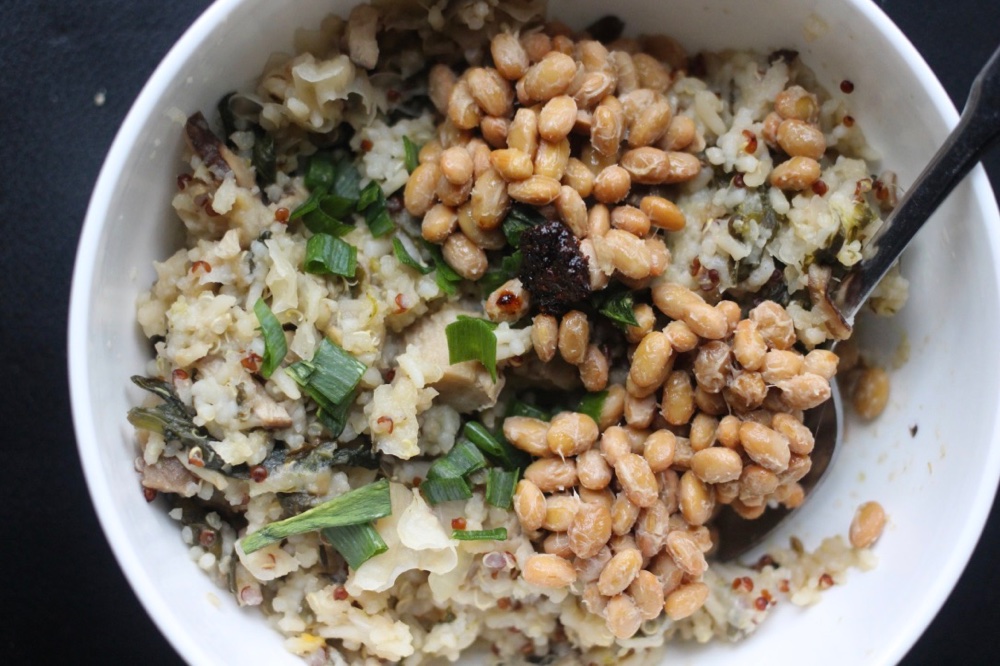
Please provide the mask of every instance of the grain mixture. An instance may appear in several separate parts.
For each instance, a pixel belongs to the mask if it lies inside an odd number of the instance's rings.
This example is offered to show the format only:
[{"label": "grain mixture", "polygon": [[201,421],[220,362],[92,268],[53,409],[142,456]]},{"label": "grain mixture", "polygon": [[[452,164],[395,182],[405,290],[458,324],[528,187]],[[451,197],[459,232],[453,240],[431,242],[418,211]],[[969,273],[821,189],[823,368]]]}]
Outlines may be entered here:
[{"label": "grain mixture", "polygon": [[[876,502],[858,508],[847,543],[835,536],[810,553],[796,542],[750,567],[711,562],[720,510],[752,520],[773,506],[801,504],[814,441],[802,414],[828,399],[839,357],[820,346],[852,332],[826,298],[826,284],[860,259],[863,245],[895,202],[895,178],[870,176],[874,158],[842,97],[828,97],[793,52],[689,54],[664,34],[624,37],[622,22],[608,16],[580,33],[542,17],[542,2],[459,1],[422,6],[408,2],[363,5],[300,36],[297,55],[274,55],[254,90],[226,94],[210,120],[198,112],[184,121],[189,169],[179,176],[174,206],[187,231],[186,246],[156,266],[157,280],[138,304],[138,320],[156,350],[140,386],[156,396],[130,412],[142,451],[137,463],[148,500],[165,493],[193,558],[244,606],[259,606],[291,650],[313,664],[452,661],[478,643],[504,663],[609,663],[648,659],[671,638],[735,640],[751,633],[781,597],[807,605],[854,566],[866,568],[887,517]],[[871,418],[885,405],[885,373],[869,368],[855,402]],[[906,281],[894,272],[871,300],[875,311],[891,315],[906,299]]]}]

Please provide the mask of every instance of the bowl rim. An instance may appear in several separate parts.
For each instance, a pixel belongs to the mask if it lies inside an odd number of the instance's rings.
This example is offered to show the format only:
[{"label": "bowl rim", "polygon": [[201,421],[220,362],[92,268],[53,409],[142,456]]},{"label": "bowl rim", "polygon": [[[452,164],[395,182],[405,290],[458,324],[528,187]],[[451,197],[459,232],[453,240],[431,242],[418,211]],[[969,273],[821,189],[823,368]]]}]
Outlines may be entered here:
[{"label": "bowl rim", "polygon": [[[134,546],[108,489],[108,480],[100,464],[100,449],[93,444],[97,439],[93,402],[88,383],[90,368],[87,350],[90,313],[88,309],[98,250],[116,187],[130,150],[147,118],[158,110],[160,95],[187,65],[200,46],[237,10],[244,0],[215,0],[186,30],[165,55],[138,94],[113,141],[98,176],[86,212],[75,257],[70,294],[67,346],[67,362],[74,433],[90,497],[107,542],[132,590],[157,628],[187,663],[212,664],[210,656],[183,627],[175,609],[164,599]],[[994,416],[992,430],[994,442],[987,460],[982,462],[975,503],[966,514],[963,526],[942,570],[927,589],[918,606],[910,608],[905,622],[880,652],[886,664],[899,662],[919,639],[944,604],[967,565],[981,535],[995,497],[1000,474],[1000,410]],[[873,0],[844,0],[884,37],[888,45],[903,58],[933,102],[935,112],[950,129],[957,124],[959,114],[941,83],[913,44]],[[973,194],[972,201],[981,209],[994,258],[993,279],[1000,286],[1000,210],[985,170],[980,163],[968,175]]]}]

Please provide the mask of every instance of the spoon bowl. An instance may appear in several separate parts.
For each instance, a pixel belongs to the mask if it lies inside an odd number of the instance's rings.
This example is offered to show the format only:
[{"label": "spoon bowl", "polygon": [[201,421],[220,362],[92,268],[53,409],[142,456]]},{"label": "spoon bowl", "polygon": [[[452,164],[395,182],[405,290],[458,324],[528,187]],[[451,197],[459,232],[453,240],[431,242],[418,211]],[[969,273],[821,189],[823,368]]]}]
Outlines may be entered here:
[{"label": "spoon bowl", "polygon": [[[814,279],[822,280],[817,307],[825,307],[831,315],[840,338],[851,336],[855,317],[881,280],[897,262],[916,234],[948,196],[1000,137],[1000,48],[998,48],[977,75],[959,122],[874,237],[868,241],[862,251],[863,258],[842,277],[830,279],[831,271],[814,266],[810,268],[810,289]],[[806,413],[804,422],[814,434],[816,444],[811,454],[812,466],[809,473],[800,481],[807,498],[818,486],[838,453],[843,440],[843,402],[837,386],[833,381],[830,400]],[[719,532],[719,545],[715,553],[716,560],[725,561],[737,558],[765,540],[794,511],[783,507],[773,507],[756,520],[744,520],[727,507],[715,521]]]}]

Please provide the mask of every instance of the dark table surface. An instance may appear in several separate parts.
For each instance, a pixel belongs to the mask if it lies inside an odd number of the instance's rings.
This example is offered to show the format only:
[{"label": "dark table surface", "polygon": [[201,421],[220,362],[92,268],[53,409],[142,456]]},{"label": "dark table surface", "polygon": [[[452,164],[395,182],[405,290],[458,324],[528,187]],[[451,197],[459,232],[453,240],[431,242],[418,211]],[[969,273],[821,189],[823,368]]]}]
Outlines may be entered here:
[{"label": "dark table surface", "polygon": [[[6,241],[1,243],[0,366],[6,373],[0,389],[6,474],[0,487],[0,570],[5,578],[0,593],[0,661],[7,664],[90,663],[176,664],[181,661],[145,613],[116,564],[91,507],[77,455],[70,416],[66,374],[65,335],[69,287],[75,249],[90,192],[114,134],[141,87],[168,49],[207,5],[206,0],[60,0],[5,0],[0,7],[0,222]],[[991,664],[1000,661],[1000,513],[997,504],[967,570],[941,612],[903,664]],[[926,59],[960,107],[976,72],[1000,41],[1000,4],[992,0],[883,0],[879,2]],[[994,186],[1000,185],[1000,154],[986,163]],[[821,663],[821,655],[804,655],[804,663]]]}]

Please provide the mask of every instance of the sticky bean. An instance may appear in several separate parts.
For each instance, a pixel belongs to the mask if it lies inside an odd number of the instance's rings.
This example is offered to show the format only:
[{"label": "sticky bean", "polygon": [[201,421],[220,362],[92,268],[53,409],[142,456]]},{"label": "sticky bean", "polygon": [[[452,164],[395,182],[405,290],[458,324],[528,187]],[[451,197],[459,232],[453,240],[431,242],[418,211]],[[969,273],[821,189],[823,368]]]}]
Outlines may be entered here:
[{"label": "sticky bean", "polygon": [[524,477],[534,483],[542,492],[550,492],[567,490],[573,488],[577,483],[576,463],[574,459],[564,460],[553,458],[542,458],[530,464],[524,471]]},{"label": "sticky bean", "polygon": [[540,529],[546,517],[546,501],[542,492],[530,481],[523,479],[518,482],[513,499],[513,507],[524,530],[530,532]]},{"label": "sticky bean", "polygon": [[576,581],[576,573],[571,563],[557,555],[549,554],[534,554],[526,560],[522,573],[524,580],[530,584],[542,587],[553,588],[566,587]]},{"label": "sticky bean", "polygon": [[599,434],[596,422],[589,415],[568,411],[559,413],[551,420],[546,435],[547,444],[551,452],[559,457],[575,456],[590,449],[597,441]]}]

